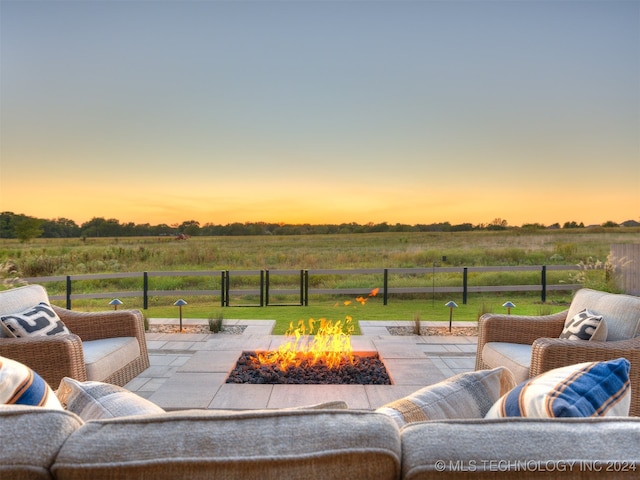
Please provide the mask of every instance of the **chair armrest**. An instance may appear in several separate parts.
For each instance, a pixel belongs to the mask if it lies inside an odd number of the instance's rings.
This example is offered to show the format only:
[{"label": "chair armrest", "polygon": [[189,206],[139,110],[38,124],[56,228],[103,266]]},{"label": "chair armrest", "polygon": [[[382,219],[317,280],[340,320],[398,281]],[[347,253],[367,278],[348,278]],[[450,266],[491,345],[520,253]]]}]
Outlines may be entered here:
[{"label": "chair armrest", "polygon": [[537,316],[512,315],[488,313],[481,316],[478,322],[478,338],[476,360],[476,371],[488,368],[482,358],[482,351],[485,344],[489,342],[501,342],[531,345],[537,339],[541,337],[559,337],[562,331],[569,310],[564,311],[549,315]]},{"label": "chair armrest", "polygon": [[636,364],[635,368],[640,369],[640,336],[629,340],[613,341],[591,341],[550,338],[539,338],[532,344],[532,356],[530,370],[530,375],[534,376],[555,368],[579,363],[597,361],[605,361],[623,357],[628,359],[632,364]]},{"label": "chair armrest", "polygon": [[553,369],[574,364],[595,361],[605,361],[623,357],[630,361],[631,365],[629,376],[631,388],[631,399],[630,416],[640,416],[640,336],[628,340],[601,342],[563,339],[555,338],[541,338],[535,341],[532,346],[532,356],[530,370],[530,378]]},{"label": "chair armrest", "polygon": [[535,340],[541,337],[559,337],[563,329],[568,310],[551,315],[539,316],[507,315],[503,314],[484,314],[479,320],[479,343],[496,342],[501,342],[525,344],[531,345]]},{"label": "chair armrest", "polygon": [[116,310],[97,312],[80,312],[65,309],[54,305],[53,308],[60,318],[65,324],[71,332],[79,336],[83,341],[87,341],[118,337],[144,337],[144,321],[141,312],[134,310]]},{"label": "chair armrest", "polygon": [[13,338],[0,338],[0,355],[20,362],[28,366],[41,376],[55,391],[58,387],[61,379],[66,376],[82,381],[87,380],[87,376],[81,340],[79,336],[72,334],[47,337]]}]

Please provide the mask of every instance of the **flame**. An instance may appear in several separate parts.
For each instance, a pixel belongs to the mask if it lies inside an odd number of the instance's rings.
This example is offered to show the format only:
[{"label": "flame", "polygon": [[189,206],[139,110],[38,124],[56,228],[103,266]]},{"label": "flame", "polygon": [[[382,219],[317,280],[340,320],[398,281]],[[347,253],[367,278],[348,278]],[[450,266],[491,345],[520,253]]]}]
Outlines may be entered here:
[{"label": "flame", "polygon": [[284,371],[292,367],[297,367],[305,360],[311,365],[322,363],[329,368],[336,368],[343,362],[353,362],[353,352],[351,344],[351,335],[354,329],[351,317],[347,316],[344,322],[340,321],[334,322],[323,318],[319,320],[319,325],[315,328],[317,322],[313,319],[308,319],[308,325],[301,319],[295,329],[292,323],[285,335],[293,338],[289,341],[284,343],[275,351],[260,353],[256,355],[259,363],[265,365],[275,365]]},{"label": "flame", "polygon": [[[260,352],[256,354],[258,364],[265,365],[274,365],[284,371],[294,367],[299,367],[305,360],[310,365],[323,364],[330,368],[336,368],[345,362],[352,363],[354,358],[351,342],[351,335],[354,330],[351,316],[346,316],[344,321],[333,321],[322,318],[318,321],[310,319],[306,322],[300,319],[296,328],[291,324],[284,336],[291,337],[288,342],[281,344],[276,351]],[[376,296],[379,289],[375,288],[367,297],[359,297],[355,300],[364,305],[369,297]],[[349,305],[351,301],[345,301],[344,305]]]}]

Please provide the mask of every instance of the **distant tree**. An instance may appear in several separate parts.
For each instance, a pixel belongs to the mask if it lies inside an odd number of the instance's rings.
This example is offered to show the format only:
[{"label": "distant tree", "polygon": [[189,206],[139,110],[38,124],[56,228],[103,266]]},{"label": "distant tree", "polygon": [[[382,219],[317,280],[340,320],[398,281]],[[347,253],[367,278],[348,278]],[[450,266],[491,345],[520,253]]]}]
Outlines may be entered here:
[{"label": "distant tree", "polygon": [[570,221],[572,222],[565,222],[563,225],[563,229],[582,228],[584,228],[584,224],[585,223],[581,222],[579,224],[574,221]]},{"label": "distant tree", "polygon": [[528,224],[523,224],[521,228],[525,229],[534,230],[539,229],[543,229],[547,228],[542,224],[538,223],[532,223]]},{"label": "distant tree", "polygon": [[617,227],[620,226],[616,223],[612,221],[607,221],[602,224],[602,227]]},{"label": "distant tree", "polygon": [[200,231],[200,223],[194,220],[190,220],[182,223],[178,228],[179,233],[183,233],[190,236],[194,236],[199,235]]},{"label": "distant tree", "polygon": [[34,238],[41,236],[43,232],[42,223],[43,225],[43,220],[31,217],[26,217],[26,216],[15,220],[15,226],[14,228],[16,235],[20,242],[24,243]]},{"label": "distant tree", "polygon": [[506,229],[508,224],[506,220],[500,218],[496,218],[487,226],[487,230],[504,230]]}]

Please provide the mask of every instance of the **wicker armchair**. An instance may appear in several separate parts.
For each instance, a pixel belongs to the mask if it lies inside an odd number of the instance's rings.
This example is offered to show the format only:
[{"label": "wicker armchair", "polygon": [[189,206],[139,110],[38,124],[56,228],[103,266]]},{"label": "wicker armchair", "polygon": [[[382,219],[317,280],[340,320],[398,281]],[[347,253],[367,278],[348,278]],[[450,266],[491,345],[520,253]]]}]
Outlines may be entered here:
[{"label": "wicker armchair", "polygon": [[[527,316],[496,314],[484,314],[479,321],[479,332],[476,361],[476,370],[498,367],[496,356],[488,357],[492,346],[498,345],[507,351],[511,347],[520,354],[520,359],[502,358],[501,365],[520,360],[520,367],[528,367],[528,379],[551,369],[583,362],[608,360],[624,357],[630,361],[631,406],[629,414],[640,417],[640,297],[611,294],[585,289],[577,291],[569,309],[552,315],[540,316]],[[607,341],[589,341],[562,339],[558,338],[562,332],[567,318],[571,318],[584,308],[602,316],[608,327]],[[523,356],[529,351],[528,364],[523,361]]]},{"label": "wicker armchair", "polygon": [[[145,336],[143,315],[138,310],[116,310],[101,312],[76,312],[52,305],[53,309],[72,333],[68,334],[44,337],[8,338],[0,336],[0,356],[11,358],[27,365],[39,374],[55,390],[63,377],[70,377],[82,381],[88,380],[83,347],[83,342],[120,337],[133,337],[138,341],[139,355],[125,365],[110,372],[102,378],[93,378],[89,379],[123,386],[150,366]],[[0,292],[0,314],[17,313],[27,304],[36,305],[41,299],[43,294],[48,302],[45,289],[38,285],[30,285],[21,288]]]}]

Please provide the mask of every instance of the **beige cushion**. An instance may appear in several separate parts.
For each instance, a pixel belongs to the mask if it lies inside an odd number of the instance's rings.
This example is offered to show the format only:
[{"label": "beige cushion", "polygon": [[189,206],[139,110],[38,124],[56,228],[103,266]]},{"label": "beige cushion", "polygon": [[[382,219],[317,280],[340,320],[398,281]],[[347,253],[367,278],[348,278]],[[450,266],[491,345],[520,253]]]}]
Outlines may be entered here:
[{"label": "beige cushion", "polygon": [[163,409],[151,402],[122,387],[106,383],[91,381],[82,382],[66,377],[60,383],[56,394],[62,405],[66,410],[76,414],[85,421],[109,418],[114,418],[137,415],[164,413]]},{"label": "beige cushion", "polygon": [[298,479],[383,479],[395,480],[400,477],[400,432],[392,419],[382,414],[360,411],[320,410],[273,410],[230,412],[187,411],[139,417],[91,421],[75,432],[62,447],[52,470],[56,478],[71,480],[75,479],[140,478],[143,471],[146,478],[160,480],[223,478],[227,480],[245,480],[252,477],[267,480]]},{"label": "beige cushion", "polygon": [[[617,473],[605,472],[607,468],[627,468],[627,473],[619,474],[619,478],[634,478],[640,469],[640,418],[603,418],[573,419],[541,419],[515,418],[491,420],[454,420],[423,422],[408,425],[401,430],[403,460],[403,480],[423,480],[443,478],[496,479],[516,479],[611,478]],[[553,470],[557,466],[567,467],[564,471]],[[573,470],[569,470],[569,465],[573,465]]]},{"label": "beige cushion", "polygon": [[630,362],[623,357],[614,360],[598,362],[587,362],[553,369],[521,383],[497,401],[487,414],[485,418],[516,417],[533,417],[537,418],[611,416],[625,416],[629,415],[631,392],[629,377]]},{"label": "beige cushion", "polygon": [[12,406],[0,405],[0,479],[16,479],[51,480],[49,469],[55,459],[59,450],[70,434],[79,428],[83,423],[81,419],[74,414],[60,410],[54,410],[37,407]]},{"label": "beige cushion", "polygon": [[34,371],[29,367],[15,360],[0,356],[0,404],[16,404],[42,407],[62,410],[62,407],[50,386]]},{"label": "beige cushion", "polygon": [[410,395],[381,407],[377,411],[389,415],[401,427],[408,423],[419,421],[454,418],[483,418],[496,401],[516,385],[512,374],[505,367],[499,367],[492,370],[484,370],[459,374],[436,384],[425,387]]},{"label": "beige cushion", "polygon": [[529,378],[531,358],[532,346],[530,345],[499,342],[489,342],[484,345],[482,352],[482,357],[485,364],[491,368],[495,368],[499,366],[505,366],[513,375],[516,383],[520,383]]},{"label": "beige cushion", "polygon": [[607,341],[628,340],[640,334],[640,297],[620,294],[615,294],[587,289],[582,289],[577,291],[573,299],[568,312],[567,318],[571,318],[581,311],[587,309],[595,315],[601,315],[606,323],[607,327]]},{"label": "beige cushion", "polygon": [[140,356],[140,347],[136,337],[116,337],[105,339],[86,341],[82,343],[83,351],[87,373],[88,380],[102,381]]}]

